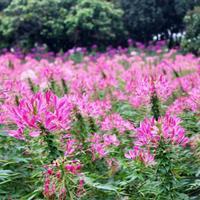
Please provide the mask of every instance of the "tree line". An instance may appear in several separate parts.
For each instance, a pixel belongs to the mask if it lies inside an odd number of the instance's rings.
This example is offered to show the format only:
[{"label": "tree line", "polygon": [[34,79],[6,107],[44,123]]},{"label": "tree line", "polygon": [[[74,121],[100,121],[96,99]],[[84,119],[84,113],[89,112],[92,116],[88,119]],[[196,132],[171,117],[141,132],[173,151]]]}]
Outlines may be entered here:
[{"label": "tree line", "polygon": [[[192,15],[191,10],[199,15],[199,9],[194,8],[200,4],[200,0],[109,0],[39,0],[1,0],[0,5],[0,48],[9,48],[15,46],[25,49],[31,49],[37,44],[46,44],[50,50],[57,51],[66,50],[74,46],[83,46],[88,47],[95,44],[100,47],[104,47],[109,45],[116,46],[120,45],[125,46],[128,38],[148,44],[154,36],[159,34],[162,39],[170,40],[173,33],[184,33],[186,25],[191,25],[186,16],[186,14]],[[183,47],[189,46],[185,41]],[[197,36],[199,33],[197,29]]]}]

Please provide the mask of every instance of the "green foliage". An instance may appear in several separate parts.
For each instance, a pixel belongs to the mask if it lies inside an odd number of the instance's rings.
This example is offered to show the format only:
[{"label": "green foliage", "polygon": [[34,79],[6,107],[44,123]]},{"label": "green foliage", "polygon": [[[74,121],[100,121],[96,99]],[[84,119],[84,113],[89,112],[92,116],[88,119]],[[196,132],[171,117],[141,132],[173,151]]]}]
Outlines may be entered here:
[{"label": "green foliage", "polygon": [[200,7],[195,7],[195,9],[189,12],[188,13],[185,18],[186,28],[186,34],[182,42],[182,47],[185,53],[186,52],[191,52],[197,55],[200,55]]},{"label": "green foliage", "polygon": [[1,0],[0,3],[0,12],[3,10],[10,4],[12,0]]},{"label": "green foliage", "polygon": [[183,23],[183,19],[187,11],[191,9],[198,4],[198,1],[192,0],[193,1],[181,0],[133,0],[120,0],[122,7],[124,11],[124,21],[127,28],[132,38],[145,42],[146,42],[152,39],[152,37],[158,34],[162,34],[164,38],[170,38],[169,31],[176,33],[182,31],[184,26]]},{"label": "green foliage", "polygon": [[86,46],[94,44],[102,45],[100,44],[108,45],[113,41],[117,42],[117,39],[120,40],[120,36],[123,36],[124,33],[123,24],[121,20],[123,13],[121,9],[115,8],[113,4],[108,2],[104,0],[92,0],[94,1],[86,0],[79,0],[76,6],[71,9],[68,17],[66,21],[68,29],[67,31],[69,35],[70,40],[75,44],[77,43],[81,45]]},{"label": "green foliage", "polygon": [[151,40],[153,35],[159,33],[160,29],[160,24],[162,24],[163,17],[162,14],[162,9],[158,8],[155,0],[137,0],[131,1],[133,0],[121,0],[121,4],[124,11],[124,21],[129,32],[131,37],[135,39],[136,40],[146,41]]},{"label": "green foliage", "polygon": [[82,61],[84,56],[82,52],[76,52],[70,55],[70,59],[74,61],[76,63],[81,63],[81,61]]},{"label": "green foliage", "polygon": [[66,26],[65,21],[67,17],[68,12],[71,7],[75,2],[70,0],[43,0],[39,1],[33,0],[13,0],[9,6],[3,11],[0,23],[0,32],[3,38],[5,38],[5,46],[11,46],[16,45],[26,49],[33,47],[35,43],[43,44],[47,44],[48,47],[53,50],[58,50],[62,48],[66,48],[69,44],[68,43],[66,32]]},{"label": "green foliage", "polygon": [[[152,166],[146,166],[140,162],[134,161],[129,161],[124,159],[124,154],[120,146],[109,149],[110,154],[118,160],[118,165],[108,169],[105,158],[99,158],[95,160],[91,160],[91,153],[86,151],[77,154],[77,158],[84,162],[83,170],[84,174],[85,188],[86,193],[79,199],[84,200],[97,200],[101,199],[112,200],[120,200],[124,199],[131,200],[174,200],[199,199],[198,191],[200,187],[199,178],[199,158],[194,155],[189,148],[183,148],[170,145],[161,142],[156,152],[156,164]],[[59,133],[53,136],[47,133],[37,138],[33,138],[27,141],[22,141],[9,137],[5,133],[1,133],[0,148],[0,199],[5,200],[9,198],[24,200],[31,199],[45,199],[42,193],[43,189],[43,184],[44,166],[50,162],[54,158],[60,159],[59,154],[59,147],[58,143]],[[78,112],[73,123],[72,134],[77,136],[77,139],[83,140],[95,128],[94,132],[98,131],[98,127],[89,119],[83,118]],[[142,108],[137,110],[132,109],[130,105],[123,103],[114,102],[113,109],[127,119],[132,120],[137,124],[148,114]],[[196,116],[188,112],[182,115],[183,123],[190,136],[197,135],[199,131]],[[125,138],[127,134],[121,136],[125,147],[132,146],[132,140]],[[69,185],[73,191],[75,184],[70,182]],[[85,149],[87,149],[87,142],[84,142]],[[73,199],[77,199],[75,196]]]},{"label": "green foliage", "polygon": [[119,43],[124,33],[123,23],[121,19],[123,13],[121,9],[115,8],[114,4],[106,1],[98,0],[93,1],[83,0],[43,0],[39,1],[35,0],[13,0],[1,14],[0,25],[0,33],[2,40],[0,48],[7,47],[17,46],[27,50],[31,48],[36,44],[46,44],[51,50],[58,51],[61,49],[65,50],[77,44],[87,46],[95,43],[99,45],[103,43],[105,45],[113,43]]},{"label": "green foliage", "polygon": [[[108,45],[118,46],[122,44],[124,45],[128,35],[132,38],[146,43],[159,33],[165,39],[172,39],[172,33],[182,32],[184,28],[183,18],[188,11],[200,4],[199,0],[193,0],[189,1],[185,0],[114,0],[110,1],[104,0],[43,0],[39,1],[35,0],[2,0],[0,3],[0,35],[1,39],[0,48],[17,46],[25,50],[28,50],[38,44],[46,44],[49,49],[54,51],[65,50],[77,46],[90,46],[93,44],[104,47]],[[196,23],[188,27],[190,22],[186,22],[188,28],[187,38],[191,38],[195,42],[189,40],[182,45],[190,51],[197,53],[199,44],[195,43],[198,31],[198,26]],[[189,33],[194,29],[197,33]]]},{"label": "green foliage", "polygon": [[163,14],[164,18],[164,23],[162,27],[163,31],[167,31],[169,29],[172,33],[176,32],[175,33],[182,31],[183,31],[184,26],[183,19],[187,12],[187,11],[191,10],[194,6],[198,4],[199,2],[195,0],[189,0],[191,1],[185,0],[165,0],[164,2],[164,6],[162,5],[163,1],[162,2],[161,0],[159,5],[162,9]]},{"label": "green foliage", "polygon": [[[40,181],[39,176],[41,175],[41,171],[39,172],[36,167],[40,162],[39,157],[33,157],[26,145],[24,141],[20,141],[16,139],[10,137],[5,134],[0,134],[1,139],[0,140],[0,199],[5,200],[10,198],[19,199],[25,195],[29,194],[29,193],[35,196],[40,194],[43,188],[37,188],[37,192],[35,187]],[[32,193],[34,190],[34,194]]]},{"label": "green foliage", "polygon": [[181,114],[181,118],[183,121],[182,126],[187,130],[187,134],[190,136],[194,136],[199,134],[200,130],[199,122],[198,120],[198,116],[196,114],[189,111],[187,112],[183,112],[185,113]]},{"label": "green foliage", "polygon": [[159,100],[155,91],[154,91],[151,97],[151,102],[152,106],[151,109],[153,117],[157,120],[159,119],[160,115],[160,109]]},{"label": "green foliage", "polygon": [[129,104],[126,102],[114,102],[113,106],[112,104],[113,110],[114,112],[118,112],[123,118],[128,120],[133,123],[137,126],[139,126],[140,122],[144,120],[144,118],[149,117],[151,116],[149,111],[146,107],[142,107],[138,109],[134,108]]}]

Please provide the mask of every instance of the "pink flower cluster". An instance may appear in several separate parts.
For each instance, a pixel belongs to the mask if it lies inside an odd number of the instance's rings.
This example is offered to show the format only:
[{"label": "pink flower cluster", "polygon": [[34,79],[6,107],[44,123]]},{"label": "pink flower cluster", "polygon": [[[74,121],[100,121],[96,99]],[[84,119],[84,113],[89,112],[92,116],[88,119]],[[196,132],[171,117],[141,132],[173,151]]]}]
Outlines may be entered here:
[{"label": "pink flower cluster", "polygon": [[[117,157],[124,154],[125,149],[134,138],[134,147],[125,154],[126,158],[141,161],[147,165],[152,165],[156,163],[155,159],[157,150],[162,142],[172,147],[177,146],[186,146],[189,140],[185,135],[185,131],[181,126],[181,121],[176,115],[188,110],[199,116],[200,110],[200,82],[199,59],[191,55],[178,55],[176,51],[172,50],[161,55],[159,51],[157,56],[149,56],[142,52],[123,53],[112,49],[105,53],[101,53],[95,56],[84,56],[82,63],[76,63],[64,55],[50,56],[41,56],[40,60],[33,59],[35,55],[29,54],[22,59],[11,53],[6,53],[0,56],[0,124],[15,127],[8,131],[10,136],[23,140],[27,140],[37,137],[41,139],[49,133],[56,138],[56,143],[63,159],[62,165],[65,173],[70,176],[80,176],[84,162],[76,162],[83,157],[79,155],[87,156],[93,162],[98,159],[105,159],[110,168],[119,167],[120,163]],[[45,176],[44,195],[50,199],[56,192],[60,192],[64,200],[67,192],[65,187],[58,191],[57,185],[61,182],[63,176],[58,165],[49,167]],[[167,114],[156,121],[154,118],[144,118],[150,114],[152,96],[155,92],[162,107]],[[133,116],[134,123],[122,117],[121,109],[125,113],[130,111],[123,107],[118,110],[118,105],[125,105],[133,111],[145,119],[137,129],[135,125],[139,123]],[[79,195],[83,189],[84,181],[80,180],[78,191]],[[141,49],[145,47],[139,45]]]},{"label": "pink flower cluster", "polygon": [[105,150],[107,150],[107,147],[112,146],[116,146],[116,147],[120,145],[120,142],[115,134],[110,135],[104,134],[103,136],[96,133],[90,138],[89,142],[90,140],[91,144],[91,148],[93,160],[97,159],[96,158],[96,155],[101,158],[106,156],[109,153]]},{"label": "pink flower cluster", "polygon": [[[67,198],[67,192],[69,192],[65,186],[66,183],[63,183],[63,176],[65,176],[65,173],[73,176],[74,175],[80,175],[81,165],[79,161],[75,160],[73,160],[73,161],[65,163],[65,161],[56,161],[52,164],[51,165],[46,167],[45,177],[44,184],[44,192],[43,192],[45,197],[50,198],[55,197],[57,192],[59,199],[63,199],[63,200]],[[79,196],[80,194],[84,189],[84,181],[82,178],[79,180],[79,184],[77,184],[77,186],[76,195]],[[68,184],[70,183],[71,179],[68,179]],[[64,166],[65,171],[62,171],[62,169]],[[68,185],[68,188],[70,188],[70,185]]]},{"label": "pink flower cluster", "polygon": [[[1,90],[6,91],[6,98],[3,104],[14,104],[15,96],[24,97],[33,95],[30,86],[30,78],[32,83],[38,86],[40,92],[49,88],[50,82],[55,81],[58,87],[62,87],[62,80],[64,80],[67,86],[69,96],[75,100],[78,99],[80,107],[84,113],[89,114],[94,117],[104,114],[104,108],[107,110],[111,108],[110,101],[114,100],[125,101],[129,102],[134,107],[149,106],[150,102],[152,85],[152,76],[153,78],[154,86],[159,99],[163,102],[167,101],[173,93],[181,89],[186,93],[188,98],[197,92],[194,91],[198,89],[200,81],[199,66],[199,59],[189,54],[184,56],[180,55],[175,55],[176,51],[172,50],[168,53],[165,53],[161,59],[159,56],[151,57],[144,54],[121,54],[115,53],[111,58],[109,53],[100,54],[94,61],[91,57],[85,56],[83,62],[79,64],[75,64],[70,60],[64,60],[62,56],[53,57],[53,63],[42,57],[41,61],[34,59],[34,55],[28,54],[23,60],[13,54],[9,53],[0,56],[0,66],[1,76],[0,78]],[[98,99],[101,93],[103,96],[103,101]],[[198,109],[194,105],[192,109]],[[88,102],[86,106],[84,102]]]},{"label": "pink flower cluster", "polygon": [[138,146],[134,146],[136,147],[133,147],[133,149],[128,151],[129,152],[125,154],[125,157],[129,159],[136,160],[137,160],[137,159],[141,161],[147,165],[154,165],[155,163],[154,156],[149,152],[151,151],[144,150]]},{"label": "pink flower cluster", "polygon": [[145,119],[140,125],[140,126],[137,130],[134,143],[135,144],[134,148],[127,153],[125,155],[126,158],[133,159],[133,160],[138,159],[145,163],[146,165],[150,165],[155,163],[154,161],[154,157],[156,153],[156,151],[155,151],[159,146],[161,141],[165,143],[166,144],[176,145],[180,145],[184,147],[188,142],[189,140],[185,135],[185,131],[180,125],[181,120],[178,118],[173,116],[166,115],[166,116],[161,118],[157,121],[153,118],[149,119]]},{"label": "pink flower cluster", "polygon": [[66,97],[59,98],[51,92],[49,91],[44,94],[40,92],[34,95],[30,98],[28,97],[23,99],[19,101],[19,105],[7,105],[7,113],[12,121],[18,126],[18,130],[13,130],[9,132],[10,135],[20,139],[24,139],[24,132],[26,128],[30,131],[29,135],[32,137],[36,137],[40,135],[45,130],[53,132],[63,130],[68,130],[70,127],[71,119],[70,119],[73,106],[70,102]]},{"label": "pink flower cluster", "polygon": [[134,125],[130,122],[126,120],[123,119],[118,113],[114,113],[114,114],[109,115],[105,117],[101,124],[101,130],[106,131],[112,131],[114,129],[118,130],[120,133],[124,133],[126,131],[133,131],[135,130]]}]

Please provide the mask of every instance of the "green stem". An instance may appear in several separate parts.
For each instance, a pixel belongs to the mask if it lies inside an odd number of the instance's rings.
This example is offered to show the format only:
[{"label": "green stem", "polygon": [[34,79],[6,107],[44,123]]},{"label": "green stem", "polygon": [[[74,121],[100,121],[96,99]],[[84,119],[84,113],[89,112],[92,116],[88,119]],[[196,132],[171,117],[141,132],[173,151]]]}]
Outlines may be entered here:
[{"label": "green stem", "polygon": [[160,114],[160,110],[159,99],[158,99],[156,91],[154,91],[151,97],[151,105],[152,103],[151,111],[153,115],[153,116],[157,121],[158,119],[161,115]]}]

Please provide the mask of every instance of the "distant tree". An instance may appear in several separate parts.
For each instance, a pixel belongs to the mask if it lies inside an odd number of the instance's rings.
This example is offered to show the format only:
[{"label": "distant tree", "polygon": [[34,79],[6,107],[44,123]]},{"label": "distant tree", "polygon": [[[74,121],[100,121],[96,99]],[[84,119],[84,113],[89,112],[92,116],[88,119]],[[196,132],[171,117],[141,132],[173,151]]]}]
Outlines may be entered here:
[{"label": "distant tree", "polygon": [[66,26],[65,22],[69,12],[70,8],[75,4],[76,0],[17,0],[13,0],[5,10],[4,10],[0,19],[0,33],[4,39],[4,43],[10,46],[17,45],[23,48],[27,48],[28,49],[34,46],[35,43],[43,43],[47,44],[49,48],[56,51],[62,48],[66,48],[71,45],[67,39]]},{"label": "distant tree", "polygon": [[107,45],[115,43],[115,44],[119,44],[124,38],[125,33],[122,18],[123,13],[121,9],[117,8],[111,3],[104,0],[79,0],[76,6],[71,9],[69,15],[66,20],[66,22],[68,29],[67,31],[69,39],[75,44],[77,43],[86,46],[91,45],[94,43],[100,45]]},{"label": "distant tree", "polygon": [[43,44],[44,43],[48,46],[50,50],[57,51],[61,49],[65,50],[75,45],[82,45],[86,46],[96,44],[104,46],[114,44],[118,44],[125,39],[124,34],[125,33],[122,18],[123,12],[120,8],[116,8],[113,3],[102,0],[24,0],[13,0],[2,13],[0,20],[0,35],[3,40],[0,45],[3,47],[10,47],[16,45],[27,50],[33,47],[35,43]]},{"label": "distant tree", "polygon": [[157,6],[157,1],[155,0],[121,0],[121,5],[124,11],[124,20],[126,27],[128,30],[130,34],[130,36],[136,40],[140,40],[141,41],[146,42],[152,39],[152,36],[160,32],[161,28],[162,25],[164,20],[163,17],[162,9],[158,7]]},{"label": "distant tree", "polygon": [[183,31],[184,27],[183,19],[188,10],[191,10],[196,4],[197,6],[200,0],[189,0],[191,1],[185,0],[119,0],[124,11],[124,21],[127,28],[129,32],[131,37],[144,42],[151,40],[153,36],[159,34],[163,34],[164,38],[168,38],[172,36],[168,33],[175,33]]},{"label": "distant tree", "polygon": [[186,33],[184,38],[181,44],[182,48],[183,48],[184,52],[191,52],[197,55],[200,55],[200,7],[195,7],[195,9],[189,12],[188,13],[185,18],[186,29]]},{"label": "distant tree", "polygon": [[165,20],[163,25],[162,28],[163,31],[170,30],[173,34],[173,32],[177,33],[178,32],[183,31],[184,27],[184,23],[183,21],[184,17],[188,11],[193,9],[196,4],[197,6],[198,2],[199,1],[193,0],[189,0],[191,1],[185,0],[163,0],[165,1],[159,0],[159,4],[158,6],[162,8],[163,16]]}]

